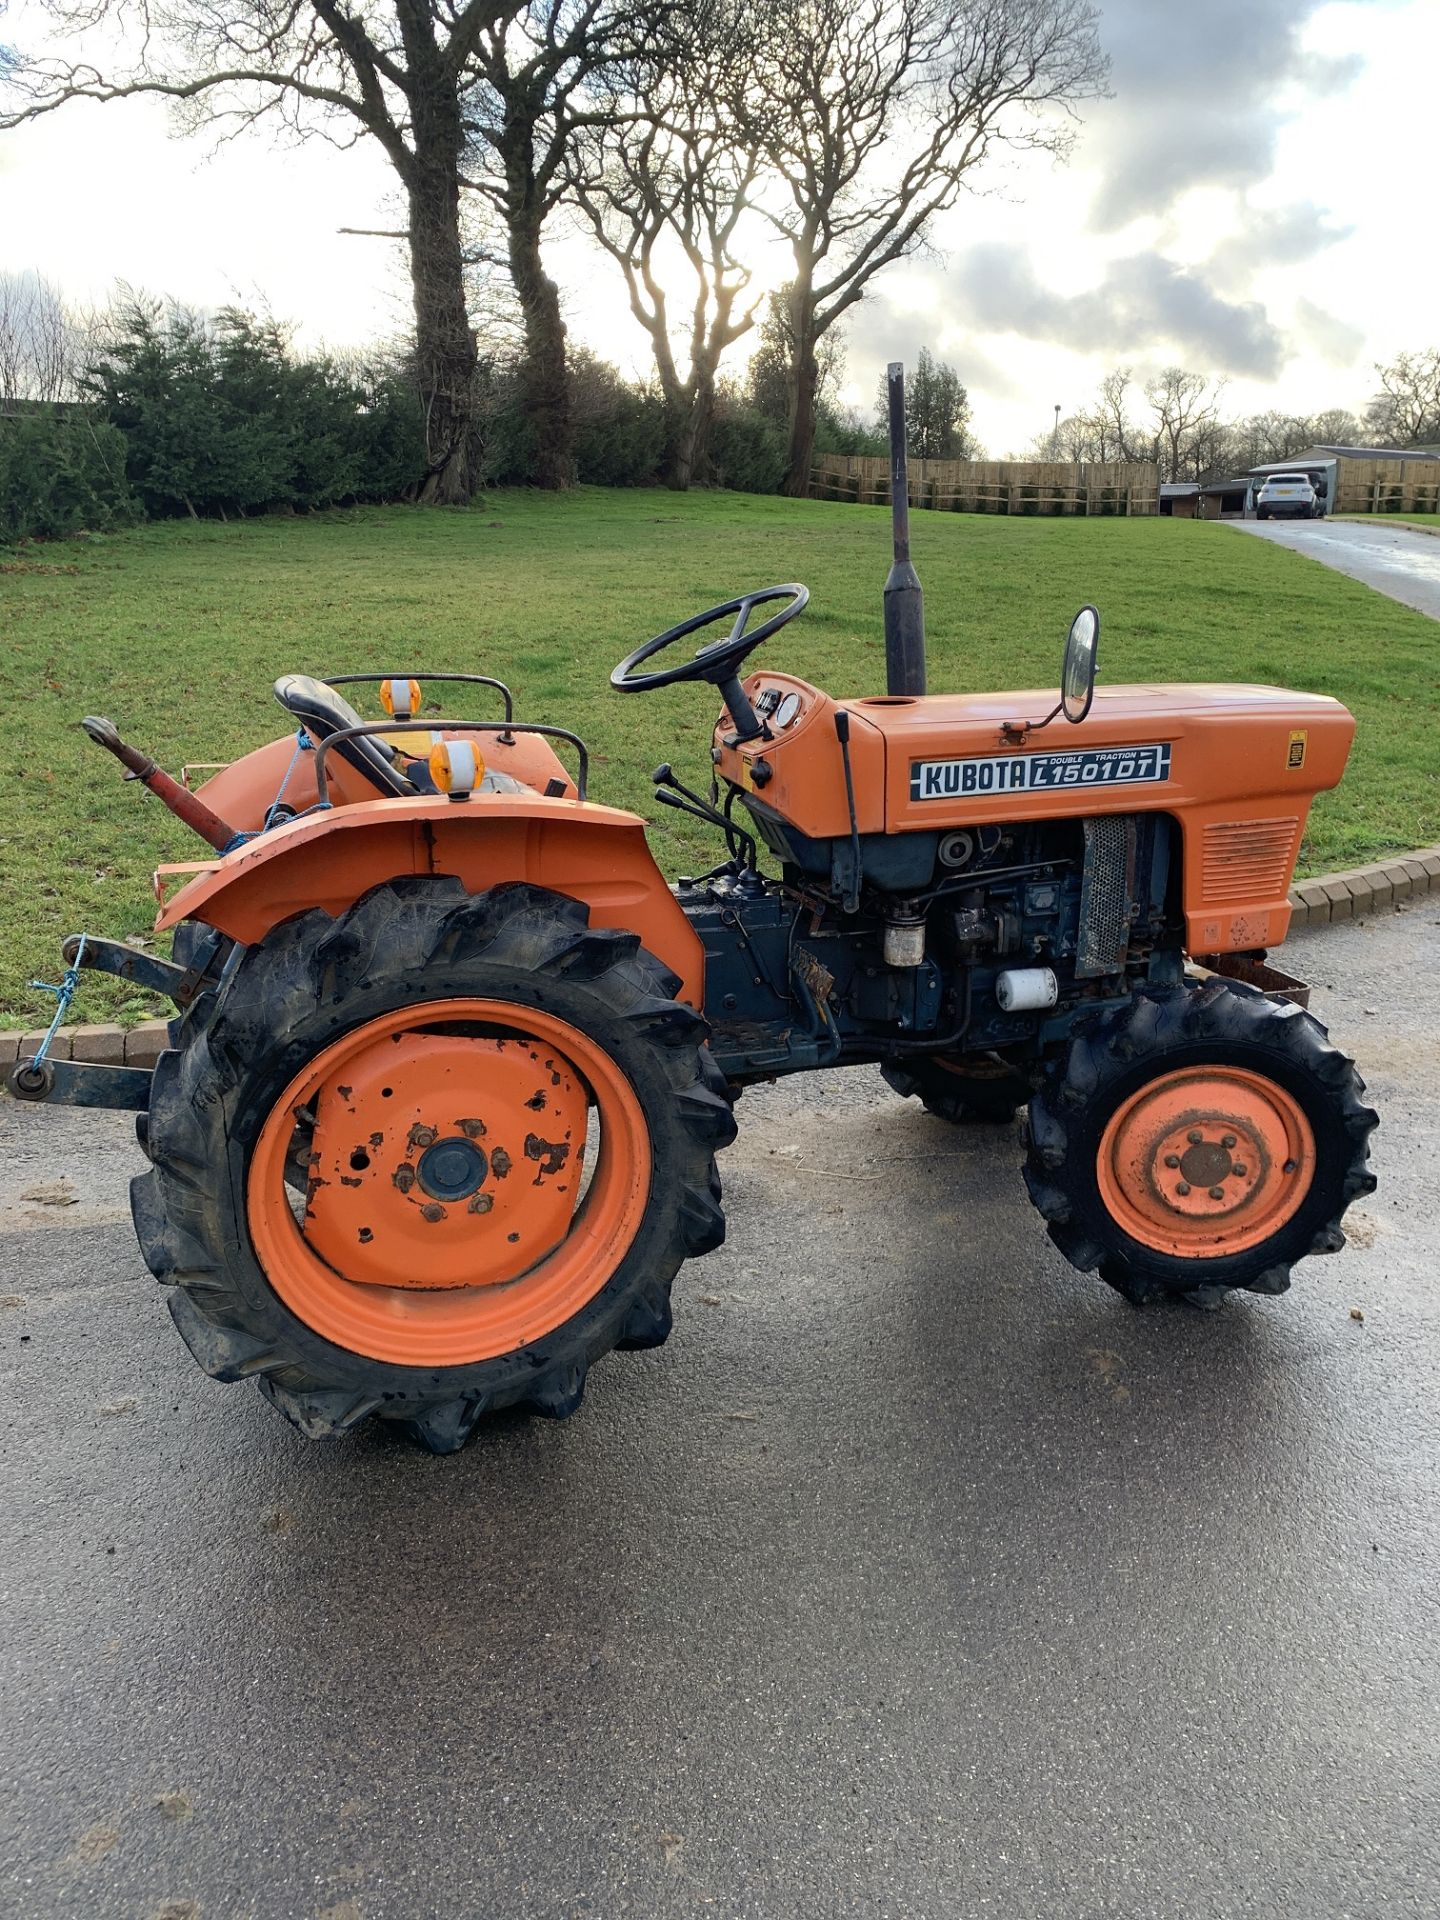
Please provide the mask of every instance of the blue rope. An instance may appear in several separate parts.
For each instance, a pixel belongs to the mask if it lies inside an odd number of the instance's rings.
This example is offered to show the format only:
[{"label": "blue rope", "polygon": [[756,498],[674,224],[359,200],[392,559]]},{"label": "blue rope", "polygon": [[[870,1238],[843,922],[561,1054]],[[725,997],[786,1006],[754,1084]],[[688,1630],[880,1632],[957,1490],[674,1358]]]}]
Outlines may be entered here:
[{"label": "blue rope", "polygon": [[[222,857],[240,848],[270,829],[283,800],[284,795],[302,753],[315,750],[306,730],[302,727],[297,731],[295,748],[274,799],[267,810],[261,830],[237,832],[227,844],[220,850]],[[301,819],[316,811],[330,809],[329,801],[315,804],[292,818]]]},{"label": "blue rope", "polygon": [[261,832],[268,830],[281,804],[285,791],[303,751],[314,750],[304,727],[297,730],[295,749],[274,800],[268,810],[263,823]]},{"label": "blue rope", "polygon": [[42,1065],[69,1008],[71,1002],[78,988],[87,938],[81,934],[74,962],[67,967],[60,985],[34,980],[28,984],[34,989],[55,995],[57,1003],[54,1016],[32,1060],[32,1068],[38,1068]]}]

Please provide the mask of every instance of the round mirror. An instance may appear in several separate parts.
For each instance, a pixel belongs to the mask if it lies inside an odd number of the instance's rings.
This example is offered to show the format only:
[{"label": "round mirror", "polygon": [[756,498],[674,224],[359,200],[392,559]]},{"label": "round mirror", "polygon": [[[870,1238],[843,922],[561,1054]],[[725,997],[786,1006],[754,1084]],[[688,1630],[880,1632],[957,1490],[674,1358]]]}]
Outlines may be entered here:
[{"label": "round mirror", "polygon": [[1067,639],[1062,670],[1061,703],[1066,719],[1077,724],[1087,716],[1093,699],[1096,671],[1100,618],[1096,607],[1086,605],[1074,616]]}]

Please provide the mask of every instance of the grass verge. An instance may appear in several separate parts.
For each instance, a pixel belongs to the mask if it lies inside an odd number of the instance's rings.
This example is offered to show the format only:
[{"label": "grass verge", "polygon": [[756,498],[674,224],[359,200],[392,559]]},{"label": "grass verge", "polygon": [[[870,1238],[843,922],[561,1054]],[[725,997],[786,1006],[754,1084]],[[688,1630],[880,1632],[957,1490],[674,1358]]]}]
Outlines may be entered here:
[{"label": "grass verge", "polygon": [[[766,648],[766,659],[846,695],[884,688],[880,592],[889,557],[887,516],[879,509],[742,496],[584,490],[567,498],[498,493],[470,511],[380,509],[222,525],[177,523],[0,555],[0,668],[11,743],[0,825],[7,884],[0,895],[0,1022],[34,1026],[45,1009],[26,981],[58,977],[58,940],[79,927],[118,938],[150,930],[149,871],[161,860],[194,857],[200,845],[79,733],[80,716],[101,711],[164,764],[229,759],[285,729],[269,685],[279,672],[425,668],[491,672],[512,683],[521,715],[575,727],[594,749],[594,796],[657,817],[652,845],[671,875],[711,853],[703,831],[650,804],[648,773],[662,759],[699,778],[716,701],[703,687],[622,699],[605,684],[610,666],[644,636],[749,586],[799,577],[812,587],[811,609]],[[1361,728],[1345,785],[1316,804],[1301,869],[1321,872],[1440,839],[1440,681],[1436,623],[1274,543],[1236,539],[1228,528],[1161,519],[1076,521],[917,513],[911,531],[925,589],[932,689],[1053,686],[1064,632],[1075,606],[1093,599],[1103,610],[1102,673],[1107,680],[1256,680],[1333,693],[1356,712]],[[75,1018],[138,1018],[151,1004],[97,977],[77,1004]]]}]

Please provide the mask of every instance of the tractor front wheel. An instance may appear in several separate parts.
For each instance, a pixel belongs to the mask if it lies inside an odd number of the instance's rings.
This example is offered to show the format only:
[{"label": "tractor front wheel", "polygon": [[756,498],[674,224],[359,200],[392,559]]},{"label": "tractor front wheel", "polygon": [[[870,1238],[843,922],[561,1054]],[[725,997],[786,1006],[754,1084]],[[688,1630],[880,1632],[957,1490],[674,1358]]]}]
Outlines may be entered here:
[{"label": "tractor front wheel", "polygon": [[1307,1254],[1336,1252],[1345,1243],[1340,1221],[1351,1200],[1376,1186],[1368,1167],[1368,1137],[1377,1122],[1355,1068],[1311,1015],[1235,983],[1213,978],[1197,988],[1140,992],[1128,1007],[1100,1016],[1080,1031],[1029,1105],[1026,1184],[1056,1246],[1082,1271],[1095,1271],[1133,1303],[1180,1295],[1208,1307],[1236,1287],[1272,1295],[1288,1289],[1292,1265]]},{"label": "tractor front wheel", "polygon": [[583,904],[521,883],[471,897],[453,880],[413,879],[379,886],[338,919],[312,910],[247,950],[217,993],[207,1024],[159,1062],[146,1142],[153,1169],[134,1183],[131,1204],[149,1267],[171,1288],[170,1313],[200,1366],[223,1382],[248,1378],[308,1436],[344,1433],[371,1415],[399,1424],[437,1453],[459,1448],[485,1412],[517,1404],[560,1418],[578,1407],[589,1366],[611,1348],[659,1345],[670,1329],[670,1286],[681,1263],[723,1240],[714,1150],[734,1137],[734,1122],[697,1013],[675,999],[678,981],[628,933],[591,928]]}]

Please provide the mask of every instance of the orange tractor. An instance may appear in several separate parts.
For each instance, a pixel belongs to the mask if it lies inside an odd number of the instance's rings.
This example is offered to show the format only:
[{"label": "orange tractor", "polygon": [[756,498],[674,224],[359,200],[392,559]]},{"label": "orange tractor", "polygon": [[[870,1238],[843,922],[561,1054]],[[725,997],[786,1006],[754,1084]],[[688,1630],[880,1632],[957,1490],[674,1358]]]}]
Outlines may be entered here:
[{"label": "orange tractor", "polygon": [[[1301,1256],[1338,1250],[1346,1205],[1372,1188],[1363,1082],[1264,956],[1287,933],[1289,883],[1312,796],[1341,779],[1354,722],[1336,700],[1262,686],[1095,686],[1100,617],[1083,608],[1066,642],[1061,695],[925,693],[919,586],[907,558],[902,445],[895,451],[898,558],[885,595],[889,692],[844,700],[748,657],[807,604],[801,585],[745,593],[650,640],[611,675],[621,693],[703,679],[722,699],[705,791],[658,769],[656,799],[709,822],[725,855],[706,875],[665,883],[637,817],[590,799],[584,745],[561,729],[515,722],[508,691],[499,720],[422,720],[412,675],[375,676],[388,718],[364,723],[332,682],[292,675],[275,686],[293,729],[189,792],[97,720],[85,726],[212,843],[210,859],[159,870],[157,929],[176,932],[172,962],[77,935],[66,958],[163,990],[177,1005],[171,1045],[152,1074],[34,1057],[10,1077],[19,1097],[134,1107],[151,1168],[132,1188],[137,1237],[190,1352],[215,1379],[250,1380],[307,1435],[338,1435],[374,1414],[441,1452],[460,1447],[486,1412],[514,1404],[568,1416],[601,1355],[665,1340],[677,1269],[724,1238],[715,1152],[732,1140],[737,1091],[788,1072],[868,1062],[946,1121],[1006,1121],[1027,1107],[1025,1182],[1057,1248],[1137,1303],[1179,1296],[1209,1306],[1233,1288],[1279,1294]],[[721,636],[669,665],[676,644],[720,622]]]}]

